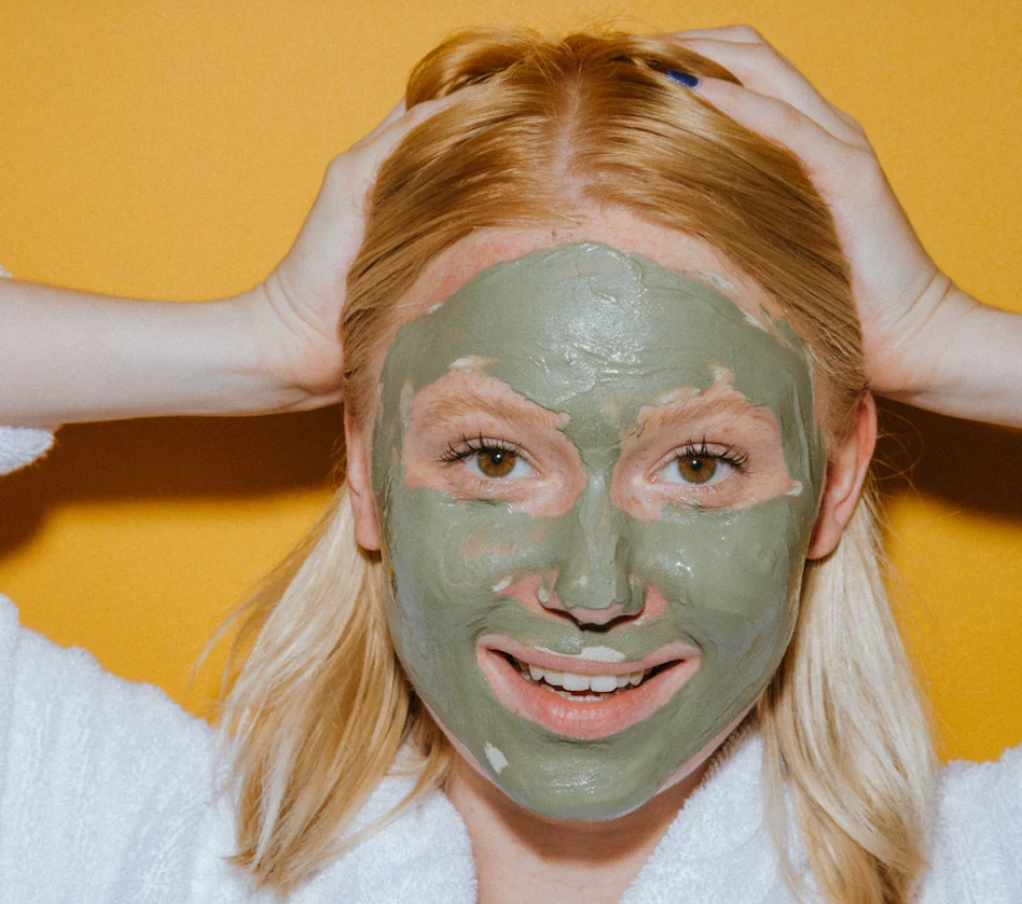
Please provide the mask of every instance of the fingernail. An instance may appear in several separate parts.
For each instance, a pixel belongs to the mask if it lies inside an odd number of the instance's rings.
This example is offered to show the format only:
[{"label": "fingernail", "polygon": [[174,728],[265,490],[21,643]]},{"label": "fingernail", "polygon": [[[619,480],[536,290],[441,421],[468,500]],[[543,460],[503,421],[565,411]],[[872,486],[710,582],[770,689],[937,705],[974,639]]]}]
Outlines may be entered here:
[{"label": "fingernail", "polygon": [[677,70],[668,70],[666,74],[673,80],[687,87],[691,88],[698,85],[698,78],[688,73]]}]

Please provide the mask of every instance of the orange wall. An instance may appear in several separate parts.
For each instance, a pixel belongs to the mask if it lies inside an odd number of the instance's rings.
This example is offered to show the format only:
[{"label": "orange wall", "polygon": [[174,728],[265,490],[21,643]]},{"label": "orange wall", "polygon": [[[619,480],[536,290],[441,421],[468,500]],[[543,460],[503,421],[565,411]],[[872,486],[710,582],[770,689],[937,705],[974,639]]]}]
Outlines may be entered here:
[{"label": "orange wall", "polygon": [[[549,30],[619,19],[624,28],[668,30],[750,21],[796,63],[828,98],[863,122],[926,247],[959,284],[987,302],[1021,311],[1022,103],[1017,67],[1022,25],[1016,0],[719,0],[711,5],[658,0],[564,6],[512,0],[376,0],[372,3],[277,0],[6,0],[0,8],[0,261],[18,277],[109,293],[197,300],[242,290],[261,279],[286,250],[313,198],[328,160],[359,137],[394,105],[410,65],[451,29],[466,24],[518,23]],[[61,643],[83,645],[118,675],[155,682],[198,712],[214,682],[210,667],[187,695],[188,668],[219,621],[259,575],[297,540],[323,506],[338,413],[328,412],[243,420],[184,419],[67,427],[47,464],[0,482],[0,588],[20,604],[23,620]],[[987,758],[1022,740],[1022,466],[1020,434],[887,406],[888,452],[897,452],[896,473],[915,462],[914,489],[898,476],[888,480],[895,597],[935,703],[945,757]]]}]

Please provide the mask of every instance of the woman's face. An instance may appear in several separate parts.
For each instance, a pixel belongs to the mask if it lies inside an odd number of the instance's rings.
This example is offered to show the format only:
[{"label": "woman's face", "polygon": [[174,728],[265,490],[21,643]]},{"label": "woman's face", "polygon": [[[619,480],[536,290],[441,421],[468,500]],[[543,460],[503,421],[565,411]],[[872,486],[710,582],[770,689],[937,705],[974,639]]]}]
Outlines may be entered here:
[{"label": "woman's face", "polygon": [[[430,268],[407,299],[407,318],[383,355],[370,458],[355,457],[352,481],[362,467],[379,515],[380,539],[393,569],[395,592],[388,615],[396,651],[414,687],[463,756],[521,806],[551,818],[601,820],[629,813],[706,758],[764,690],[787,648],[797,616],[797,594],[824,481],[824,445],[815,416],[811,360],[798,335],[759,306],[765,299],[696,241],[650,227],[605,220],[566,238],[536,231],[492,233],[458,245]],[[372,506],[360,505],[360,542],[374,545]]]}]

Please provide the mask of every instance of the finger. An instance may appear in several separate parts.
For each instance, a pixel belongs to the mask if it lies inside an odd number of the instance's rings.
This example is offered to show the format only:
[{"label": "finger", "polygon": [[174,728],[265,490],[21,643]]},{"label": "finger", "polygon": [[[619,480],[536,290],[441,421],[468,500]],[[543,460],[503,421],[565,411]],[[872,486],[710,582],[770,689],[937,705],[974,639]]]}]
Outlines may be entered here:
[{"label": "finger", "polygon": [[[468,87],[443,97],[417,104],[409,111],[404,111],[404,101],[381,123],[379,127],[359,143],[358,149],[362,154],[378,160],[384,157],[412,130],[442,110],[478,91],[478,87]],[[400,109],[400,115],[393,115]]]},{"label": "finger", "polygon": [[401,99],[388,114],[385,118],[373,131],[370,135],[372,135],[382,131],[401,118],[407,111],[406,102],[404,96]]},{"label": "finger", "polygon": [[371,131],[354,143],[351,147],[352,150],[370,142],[393,123],[402,117],[406,111],[406,105],[405,100],[403,97],[391,110],[383,120]]},{"label": "finger", "polygon": [[442,110],[479,91],[484,90],[486,86],[474,86],[462,89],[444,97],[416,104],[411,110],[404,112],[402,104],[397,107],[403,111],[395,117],[395,110],[372,132],[346,152],[335,158],[329,166],[321,193],[324,198],[324,206],[346,198],[351,210],[360,210],[362,202],[375,178],[378,168],[405,136],[421,124]]},{"label": "finger", "polygon": [[851,130],[860,136],[861,140],[860,144],[870,144],[865,132],[865,130],[861,123],[849,114],[836,107],[833,107],[835,114],[840,117]]},{"label": "finger", "polygon": [[692,29],[673,33],[672,37],[701,37],[738,42],[755,43],[764,43],[765,39],[757,30],[746,24],[724,26],[699,29]]},{"label": "finger", "polygon": [[[768,47],[793,71],[802,76],[797,67],[786,55],[767,41],[764,36],[750,25],[739,25],[685,30],[669,35],[683,43],[689,38],[702,38],[728,41],[741,44],[762,44]],[[838,108],[821,96],[821,100],[829,106],[833,113],[850,129],[862,139],[862,143],[868,144],[864,129],[860,123],[847,113]]]},{"label": "finger", "polygon": [[864,141],[860,130],[855,130],[848,121],[848,117],[823,98],[801,72],[767,43],[739,43],[706,38],[686,38],[681,42],[686,47],[722,65],[739,78],[745,87],[762,95],[776,98],[785,102],[813,120],[840,140],[860,146]]},{"label": "finger", "polygon": [[770,43],[760,32],[748,25],[737,25],[703,29],[696,29],[674,33],[671,37],[683,42],[690,38],[701,38],[724,41],[737,44],[743,44],[764,45],[770,49],[793,70],[799,71],[788,57]]},{"label": "finger", "polygon": [[760,94],[750,89],[725,80],[710,78],[700,78],[698,85],[690,90],[702,97],[725,114],[751,130],[775,141],[792,150],[806,165],[811,174],[824,175],[833,167],[835,154],[859,154],[862,148],[840,140],[814,120],[792,105],[778,98]]}]

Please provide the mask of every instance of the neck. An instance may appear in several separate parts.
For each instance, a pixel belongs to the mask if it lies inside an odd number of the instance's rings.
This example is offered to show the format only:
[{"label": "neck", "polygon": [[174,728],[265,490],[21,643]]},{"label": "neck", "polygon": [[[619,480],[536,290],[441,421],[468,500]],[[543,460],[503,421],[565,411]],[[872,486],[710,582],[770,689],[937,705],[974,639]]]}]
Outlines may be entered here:
[{"label": "neck", "polygon": [[694,789],[698,786],[708,767],[705,763],[680,781],[661,792],[637,810],[613,820],[595,822],[550,819],[524,809],[509,799],[459,755],[446,791],[465,823],[473,846],[479,890],[478,904],[494,904],[556,901],[560,904],[599,904],[617,902],[640,871]]}]

